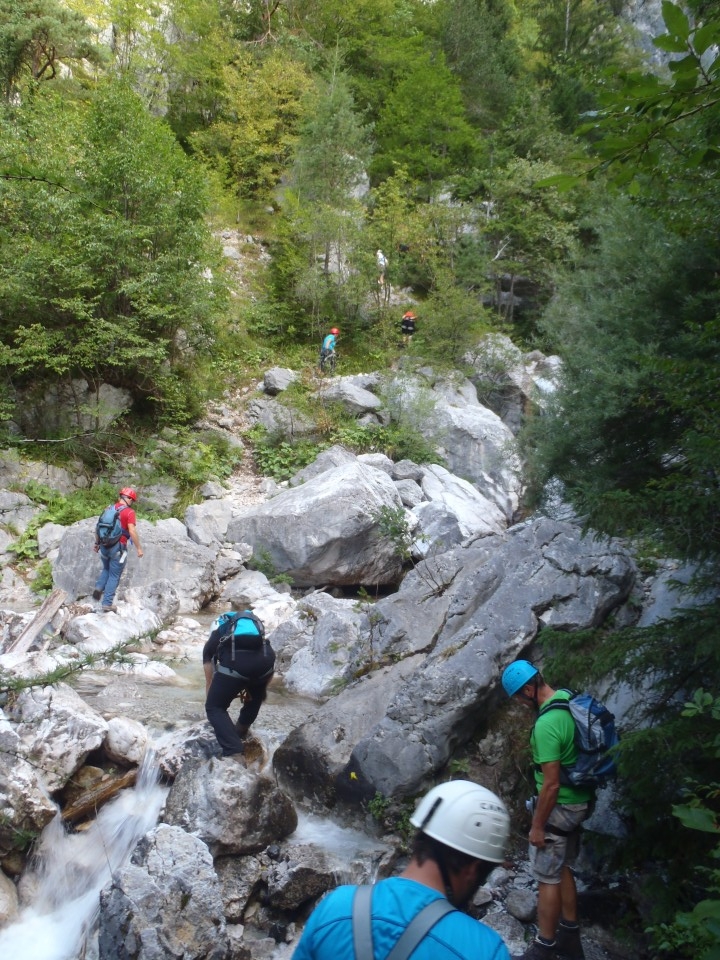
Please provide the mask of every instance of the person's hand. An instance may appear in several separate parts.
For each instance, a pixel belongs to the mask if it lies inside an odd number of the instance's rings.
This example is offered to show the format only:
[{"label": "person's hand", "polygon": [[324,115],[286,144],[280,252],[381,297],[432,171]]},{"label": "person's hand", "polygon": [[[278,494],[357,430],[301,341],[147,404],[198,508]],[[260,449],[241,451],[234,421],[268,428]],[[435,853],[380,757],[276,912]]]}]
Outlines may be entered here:
[{"label": "person's hand", "polygon": [[99,550],[99,546],[96,542],[93,546],[93,551],[97,553]]},{"label": "person's hand", "polygon": [[532,826],[530,830],[529,835],[529,843],[536,848],[543,848],[545,845],[545,833],[544,828]]},{"label": "person's hand", "polygon": [[142,548],[138,548],[136,552],[138,557],[141,558],[144,556],[144,550],[143,552]]}]

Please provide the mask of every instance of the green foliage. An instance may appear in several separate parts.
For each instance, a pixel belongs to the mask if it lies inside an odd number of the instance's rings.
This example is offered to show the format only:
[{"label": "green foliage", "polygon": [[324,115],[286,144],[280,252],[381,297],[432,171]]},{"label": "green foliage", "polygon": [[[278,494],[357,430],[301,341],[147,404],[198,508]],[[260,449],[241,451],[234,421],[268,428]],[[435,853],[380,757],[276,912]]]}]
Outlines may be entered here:
[{"label": "green foliage", "polygon": [[368,811],[374,819],[381,823],[382,823],[390,805],[390,800],[377,791],[373,798],[368,803]]},{"label": "green foliage", "polygon": [[681,5],[664,0],[661,8],[667,31],[653,41],[658,48],[674,55],[668,64],[669,75],[665,77],[633,70],[622,74],[622,85],[618,91],[608,91],[601,98],[602,110],[579,131],[591,137],[601,171],[609,168],[615,182],[627,186],[634,193],[655,193],[655,200],[667,202],[666,189],[675,194],[680,184],[685,195],[689,189],[695,196],[714,189],[713,178],[719,154],[717,133],[720,60],[712,51],[720,39],[720,17],[715,6],[694,2],[688,5],[697,15],[691,19]]},{"label": "green foliage", "polygon": [[287,574],[278,572],[274,562],[269,551],[263,548],[255,548],[252,556],[247,564],[248,568],[260,572],[265,575],[270,582],[276,584],[285,583],[292,584],[292,577]]},{"label": "green foliage", "polygon": [[701,558],[717,556],[719,491],[715,478],[720,467],[716,428],[719,401],[715,371],[720,343],[715,272],[717,244],[714,236],[677,237],[636,205],[618,202],[598,223],[598,243],[562,282],[543,325],[554,346],[562,344],[565,360],[562,388],[553,399],[547,416],[532,421],[526,435],[526,449],[533,449],[534,488],[537,493],[550,476],[561,479],[579,512],[596,530],[633,535],[642,531],[662,540],[673,555]]},{"label": "green foliage", "polygon": [[516,83],[522,67],[522,55],[517,37],[513,32],[515,16],[512,4],[505,0],[480,0],[470,3],[465,0],[451,0],[445,4],[442,41],[449,65],[461,76],[463,92],[469,104],[470,113],[487,128],[488,122],[501,120],[510,107],[514,98]]},{"label": "green foliage", "polygon": [[386,99],[375,129],[378,145],[372,168],[373,178],[380,179],[390,176],[400,164],[407,169],[412,179],[423,184],[425,194],[431,197],[449,176],[472,167],[478,156],[477,138],[466,117],[458,82],[448,68],[442,55],[420,51],[404,65],[403,74]]},{"label": "green foliage", "polygon": [[464,355],[477,341],[479,337],[490,329],[490,315],[479,305],[477,297],[456,285],[453,277],[446,269],[436,274],[434,287],[423,305],[422,320],[412,341],[412,350],[430,358],[439,369],[455,369],[461,366]]},{"label": "green foliage", "polygon": [[[704,776],[701,781],[689,781],[685,786],[685,801],[673,807],[673,815],[679,819],[684,828],[709,835],[714,847],[710,854],[711,866],[707,868],[698,867],[696,881],[705,895],[695,903],[691,911],[677,913],[672,924],[664,925],[656,934],[659,950],[667,954],[682,955],[697,957],[701,960],[714,960],[720,953],[720,820],[720,781],[707,782]],[[696,690],[691,701],[686,703],[682,712],[683,717],[706,721],[711,724],[712,740],[708,747],[713,759],[720,760],[720,698],[701,688]]]},{"label": "green foliage", "polygon": [[[87,108],[68,103],[50,94],[36,96],[20,113],[7,109],[0,119],[5,167],[21,161],[33,170],[34,178],[9,180],[0,217],[0,333],[5,346],[0,362],[9,397],[22,390],[24,408],[52,382],[82,379],[97,388],[103,381],[129,389],[138,404],[154,409],[155,417],[179,421],[198,415],[198,398],[191,367],[210,350],[215,320],[224,304],[224,288],[203,272],[215,263],[203,217],[205,201],[202,179],[174,142],[168,127],[151,117],[138,97],[120,83],[99,85]],[[41,135],[49,126],[55,131],[50,147]]]},{"label": "green foliage", "polygon": [[211,431],[200,433],[180,430],[164,434],[166,439],[146,455],[162,476],[171,477],[179,483],[181,490],[192,491],[209,479],[224,479],[229,476],[242,458],[241,447],[231,445],[221,434]]},{"label": "green foliage", "polygon": [[82,60],[99,63],[102,57],[99,49],[92,41],[92,28],[81,14],[54,0],[0,0],[0,93],[6,101],[10,101],[21,78],[26,77],[36,82],[56,79],[63,66],[71,63],[77,72]]},{"label": "green foliage", "polygon": [[317,456],[319,449],[318,445],[307,441],[296,441],[292,443],[279,435],[270,433],[262,427],[255,427],[248,434],[253,447],[253,455],[256,463],[262,473],[278,481],[286,480],[313,461]]},{"label": "green foliage", "polygon": [[41,595],[45,595],[51,591],[54,585],[51,560],[45,559],[35,568],[35,574],[30,586],[32,592]]},{"label": "green foliage", "polygon": [[292,159],[307,108],[305,99],[313,88],[313,81],[306,67],[294,58],[288,48],[272,48],[268,50],[243,50],[227,57],[233,61],[221,69],[222,87],[215,109],[217,116],[211,125],[202,127],[191,134],[190,139],[193,148],[221,173],[225,181],[239,197],[269,197]]},{"label": "green foliage", "polygon": [[411,559],[411,549],[415,539],[409,525],[405,510],[401,507],[395,508],[384,506],[373,519],[377,526],[380,534],[391,541],[398,555],[404,563]]}]

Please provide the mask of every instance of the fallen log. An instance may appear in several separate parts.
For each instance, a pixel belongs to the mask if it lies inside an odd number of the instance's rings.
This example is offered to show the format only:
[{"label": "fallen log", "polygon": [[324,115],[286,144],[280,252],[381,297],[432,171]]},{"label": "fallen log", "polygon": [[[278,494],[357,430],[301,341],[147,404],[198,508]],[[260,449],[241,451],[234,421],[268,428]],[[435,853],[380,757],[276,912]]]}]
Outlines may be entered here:
[{"label": "fallen log", "polygon": [[26,653],[47,624],[51,621],[57,612],[67,600],[67,593],[61,589],[56,589],[46,598],[33,619],[24,629],[5,652]]},{"label": "fallen log", "polygon": [[137,769],[133,769],[116,778],[104,781],[96,787],[90,789],[74,800],[63,809],[61,817],[64,822],[75,823],[96,814],[99,808],[123,789],[134,785],[137,777]]}]

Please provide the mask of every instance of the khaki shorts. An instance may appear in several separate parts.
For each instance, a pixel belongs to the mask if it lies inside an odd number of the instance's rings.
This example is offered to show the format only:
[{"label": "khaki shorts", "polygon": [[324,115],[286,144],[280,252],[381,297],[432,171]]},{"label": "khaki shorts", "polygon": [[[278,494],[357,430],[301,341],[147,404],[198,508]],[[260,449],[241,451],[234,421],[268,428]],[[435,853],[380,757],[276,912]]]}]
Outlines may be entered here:
[{"label": "khaki shorts", "polygon": [[[545,845],[542,849],[530,846],[530,863],[531,871],[535,879],[542,883],[559,884],[561,880],[562,868],[573,864],[578,857],[580,846],[581,825],[588,815],[588,803],[556,805],[547,821],[545,833]],[[563,834],[552,832],[553,827]]]}]

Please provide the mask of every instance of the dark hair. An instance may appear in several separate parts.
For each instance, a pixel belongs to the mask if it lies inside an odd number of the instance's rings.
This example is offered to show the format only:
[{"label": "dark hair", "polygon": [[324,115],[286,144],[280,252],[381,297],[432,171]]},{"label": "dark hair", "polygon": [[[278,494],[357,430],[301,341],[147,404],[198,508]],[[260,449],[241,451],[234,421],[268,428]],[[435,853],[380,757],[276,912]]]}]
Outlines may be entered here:
[{"label": "dark hair", "polygon": [[439,856],[450,871],[455,872],[475,862],[477,858],[444,844],[430,837],[422,831],[418,831],[415,836],[412,848],[412,855],[421,866],[428,859],[437,862]]},{"label": "dark hair", "polygon": [[483,860],[460,851],[430,837],[422,831],[418,831],[415,836],[412,848],[412,855],[421,866],[427,860],[431,860],[439,865],[446,883],[450,882],[444,872],[455,874],[465,867],[478,862],[481,866],[478,875],[478,883],[482,884],[493,869],[498,865],[494,862]]}]

